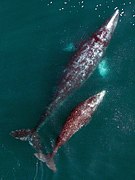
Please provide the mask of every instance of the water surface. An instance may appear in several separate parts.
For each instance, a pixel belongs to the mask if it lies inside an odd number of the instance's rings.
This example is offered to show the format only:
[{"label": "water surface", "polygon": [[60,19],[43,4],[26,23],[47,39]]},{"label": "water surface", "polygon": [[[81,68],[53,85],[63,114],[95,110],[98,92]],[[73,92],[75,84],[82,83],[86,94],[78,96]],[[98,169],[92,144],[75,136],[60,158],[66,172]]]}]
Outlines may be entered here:
[{"label": "water surface", "polygon": [[[76,0],[55,1],[41,0],[17,1],[1,0],[0,5],[0,107],[0,157],[1,161],[0,166],[0,176],[1,180],[21,179],[30,180],[34,179],[37,180],[43,179],[48,180],[90,180],[135,180],[135,109],[135,37],[135,2],[128,0],[107,0],[109,1],[101,0],[86,0],[82,1]],[[38,162],[33,155],[34,151],[27,143],[16,140],[9,136],[9,132],[16,129],[33,127],[36,123],[41,113],[49,104],[55,91],[63,70],[79,43],[92,34],[118,7],[120,10],[120,20],[111,42],[103,59],[104,63],[104,67],[100,65],[86,83],[78,90],[73,93],[54,113],[40,132],[45,147],[47,152],[51,150],[55,140],[62,126],[70,112],[77,104],[92,95],[104,89],[108,92],[103,102],[94,115],[90,124],[82,129],[66,144],[60,149],[55,159],[58,171],[54,174],[43,164]],[[102,74],[105,68],[106,73]]]}]

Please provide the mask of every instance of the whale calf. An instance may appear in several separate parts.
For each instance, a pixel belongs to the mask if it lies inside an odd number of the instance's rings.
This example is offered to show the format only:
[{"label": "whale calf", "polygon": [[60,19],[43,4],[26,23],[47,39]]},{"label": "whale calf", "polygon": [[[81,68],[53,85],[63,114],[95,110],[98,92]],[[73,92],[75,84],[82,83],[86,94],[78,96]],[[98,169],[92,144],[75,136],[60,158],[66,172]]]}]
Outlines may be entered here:
[{"label": "whale calf", "polygon": [[63,76],[60,83],[58,87],[57,94],[56,92],[55,97],[52,102],[45,111],[41,115],[39,120],[35,127],[32,129],[24,129],[12,131],[11,134],[14,138],[29,142],[35,149],[38,149],[40,145],[40,139],[38,133],[38,132],[42,126],[43,126],[46,121],[47,117],[51,115],[55,108],[74,90],[78,88],[85,82],[95,69],[99,63],[104,54],[109,43],[111,39],[119,18],[119,10],[116,10],[112,16],[87,40],[82,44],[73,56],[67,67],[64,72]]},{"label": "whale calf", "polygon": [[68,117],[66,122],[56,142],[56,144],[53,150],[52,154],[46,155],[45,156],[42,152],[36,153],[35,152],[35,156],[40,160],[46,163],[49,168],[54,171],[56,171],[56,167],[54,162],[53,159],[59,148],[69,140],[78,130],[88,123],[91,119],[90,119],[92,115],[95,111],[99,105],[101,103],[106,92],[104,90],[99,93],[89,98],[83,102],[78,105],[71,113],[69,117]]}]

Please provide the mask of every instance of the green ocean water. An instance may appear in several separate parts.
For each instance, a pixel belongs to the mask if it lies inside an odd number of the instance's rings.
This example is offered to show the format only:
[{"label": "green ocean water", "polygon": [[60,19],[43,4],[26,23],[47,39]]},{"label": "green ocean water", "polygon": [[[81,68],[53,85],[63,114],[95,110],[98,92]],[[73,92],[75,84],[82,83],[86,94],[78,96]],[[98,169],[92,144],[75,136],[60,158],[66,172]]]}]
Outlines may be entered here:
[{"label": "green ocean water", "polygon": [[[0,0],[0,179],[3,180],[135,180],[135,4],[134,0],[106,0],[82,0],[84,1],[74,0],[56,1],[40,0],[18,1]],[[34,151],[28,143],[16,140],[9,135],[10,131],[17,129],[34,127],[43,111],[49,105],[56,90],[64,68],[72,56],[76,46],[100,27],[105,20],[113,14],[115,8],[120,8],[120,20],[110,44],[103,59],[104,63],[98,67],[84,85],[65,100],[48,119],[46,125],[41,129],[40,134],[47,153],[50,152],[63,124],[71,111],[78,103],[104,89],[107,90],[107,94],[103,102],[93,116],[89,125],[83,128],[73,136],[70,141],[61,148],[55,158],[55,161],[58,169],[56,173],[51,172],[45,165],[41,163],[33,156]]]}]

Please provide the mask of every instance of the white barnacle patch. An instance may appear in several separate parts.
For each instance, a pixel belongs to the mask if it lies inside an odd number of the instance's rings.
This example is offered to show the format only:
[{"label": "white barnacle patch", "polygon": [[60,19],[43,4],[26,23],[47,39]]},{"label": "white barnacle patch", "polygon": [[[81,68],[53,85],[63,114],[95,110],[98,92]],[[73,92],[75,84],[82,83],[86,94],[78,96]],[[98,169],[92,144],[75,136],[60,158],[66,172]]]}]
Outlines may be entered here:
[{"label": "white barnacle patch", "polygon": [[103,44],[99,43],[94,43],[94,45],[92,49],[94,58],[95,56],[99,56],[100,53],[103,53],[103,48],[104,48]]},{"label": "white barnacle patch", "polygon": [[84,108],[84,111],[83,109],[81,115],[83,115],[83,117],[89,117],[89,110],[86,108]]},{"label": "white barnacle patch", "polygon": [[103,51],[100,51],[98,55],[100,56],[98,57],[102,57],[103,55]]},{"label": "white barnacle patch", "polygon": [[70,81],[67,81],[67,85],[70,86],[71,86],[71,85]]},{"label": "white barnacle patch", "polygon": [[95,48],[95,49],[100,47],[100,44],[96,42],[95,41],[93,48]]}]

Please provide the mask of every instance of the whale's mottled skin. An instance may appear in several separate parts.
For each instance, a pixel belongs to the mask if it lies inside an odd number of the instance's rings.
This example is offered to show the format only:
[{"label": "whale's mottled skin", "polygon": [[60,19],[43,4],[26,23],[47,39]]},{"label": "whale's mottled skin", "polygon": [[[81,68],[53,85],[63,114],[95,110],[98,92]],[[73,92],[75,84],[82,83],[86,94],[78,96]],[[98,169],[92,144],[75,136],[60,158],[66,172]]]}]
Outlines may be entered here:
[{"label": "whale's mottled skin", "polygon": [[47,155],[47,156],[42,153],[43,152],[37,153],[35,153],[35,156],[40,160],[44,162],[46,162],[47,165],[51,170],[56,171],[56,167],[54,162],[53,159],[53,158],[57,152],[59,148],[71,138],[80,128],[87,124],[92,119],[90,119],[92,115],[95,111],[99,105],[101,103],[106,92],[105,91],[101,91],[101,92],[93,96],[81,103],[72,111],[65,124],[56,142],[56,144],[53,150],[52,154]]},{"label": "whale's mottled skin", "polygon": [[82,44],[82,45],[77,51],[72,58],[67,67],[65,71],[57,92],[53,101],[47,109],[41,116],[36,126],[32,129],[26,129],[13,131],[12,130],[11,135],[17,139],[23,140],[26,141],[28,140],[30,144],[34,146],[34,148],[40,144],[39,137],[37,133],[42,126],[43,126],[45,122],[47,117],[52,114],[53,110],[74,90],[79,87],[85,82],[95,69],[99,63],[104,54],[105,51],[109,43],[113,33],[116,27],[119,17],[119,10],[116,10],[109,20],[107,20],[105,24],[99,28],[99,30],[93,34],[94,35]]}]

